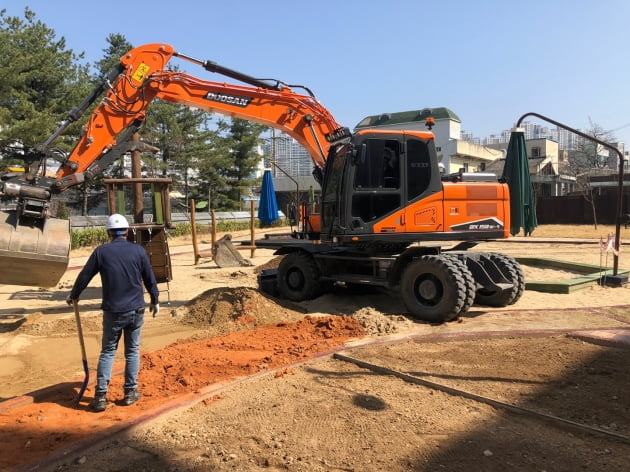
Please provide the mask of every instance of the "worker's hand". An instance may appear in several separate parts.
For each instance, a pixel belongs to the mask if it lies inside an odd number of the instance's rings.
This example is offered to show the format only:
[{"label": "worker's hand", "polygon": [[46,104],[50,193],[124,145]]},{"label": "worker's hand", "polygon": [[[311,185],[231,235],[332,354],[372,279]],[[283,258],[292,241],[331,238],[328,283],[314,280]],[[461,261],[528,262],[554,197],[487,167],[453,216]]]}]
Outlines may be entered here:
[{"label": "worker's hand", "polygon": [[74,303],[79,301],[77,300],[79,299],[72,299],[69,294],[66,299],[66,303],[70,306],[73,306]]},{"label": "worker's hand", "polygon": [[160,308],[159,303],[153,304],[152,302],[149,307],[150,310],[152,314],[153,318],[155,318],[158,314],[160,310]]}]

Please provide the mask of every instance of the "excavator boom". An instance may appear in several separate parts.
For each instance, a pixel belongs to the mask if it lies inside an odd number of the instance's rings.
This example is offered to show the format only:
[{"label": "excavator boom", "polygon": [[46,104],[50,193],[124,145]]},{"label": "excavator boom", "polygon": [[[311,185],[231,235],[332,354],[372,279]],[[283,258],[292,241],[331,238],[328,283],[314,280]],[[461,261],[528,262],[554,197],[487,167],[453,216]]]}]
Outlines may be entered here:
[{"label": "excavator boom", "polygon": [[[126,139],[125,131],[136,131],[144,121],[146,111],[152,101],[158,99],[236,118],[245,119],[276,128],[295,138],[307,151],[317,166],[324,167],[330,144],[350,136],[349,130],[340,126],[326,108],[321,105],[311,93],[301,94],[279,81],[272,82],[257,79],[208,61],[200,61],[174,51],[171,46],[160,44],[151,44],[139,47],[127,53],[121,60],[122,71],[88,121],[83,135],[58,175],[57,188],[64,189],[105,169],[125,149]],[[202,66],[208,71],[219,73],[247,83],[243,85],[203,80],[182,72],[166,70],[166,66],[171,57],[178,57]]]}]

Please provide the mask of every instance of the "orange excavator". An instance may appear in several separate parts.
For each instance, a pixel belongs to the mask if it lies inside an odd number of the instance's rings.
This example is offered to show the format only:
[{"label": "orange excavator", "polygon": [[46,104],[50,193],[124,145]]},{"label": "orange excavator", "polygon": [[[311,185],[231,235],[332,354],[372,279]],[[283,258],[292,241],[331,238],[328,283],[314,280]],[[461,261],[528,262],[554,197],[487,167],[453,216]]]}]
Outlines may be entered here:
[{"label": "orange excavator", "polygon": [[[1,284],[48,286],[56,284],[68,265],[69,245],[69,222],[49,216],[52,196],[78,184],[89,181],[109,167],[114,161],[137,145],[128,139],[142,127],[148,106],[157,99],[268,125],[294,137],[307,151],[314,162],[314,175],[322,190],[321,212],[304,216],[305,224],[285,240],[260,240],[257,245],[276,249],[277,254],[284,255],[276,272],[267,275],[264,283],[282,297],[296,301],[313,298],[334,285],[370,285],[399,293],[412,316],[431,321],[448,321],[467,311],[474,303],[495,306],[513,305],[521,296],[525,285],[523,273],[516,260],[501,254],[469,251],[481,240],[509,237],[509,191],[494,175],[466,173],[441,175],[432,131],[364,129],[354,133],[340,125],[307,87],[270,79],[259,79],[208,61],[202,61],[175,51],[169,44],[149,44],[132,49],[84,102],[72,110],[57,130],[37,151],[41,157],[27,171],[0,181],[0,197],[15,199],[18,209],[2,213],[0,224]],[[77,145],[66,155],[50,145],[96,101],[100,100],[85,125]],[[240,84],[204,80],[166,67],[173,57],[197,64],[206,70],[232,79]],[[41,163],[52,157],[61,164],[55,178],[43,175]],[[446,250],[439,242],[459,242]]]}]

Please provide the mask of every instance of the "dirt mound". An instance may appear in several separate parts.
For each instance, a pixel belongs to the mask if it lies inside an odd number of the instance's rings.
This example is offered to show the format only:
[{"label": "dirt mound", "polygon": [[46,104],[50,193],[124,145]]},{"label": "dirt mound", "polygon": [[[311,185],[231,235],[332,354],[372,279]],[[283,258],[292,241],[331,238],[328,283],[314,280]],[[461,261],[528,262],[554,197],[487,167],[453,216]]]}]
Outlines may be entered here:
[{"label": "dirt mound", "polygon": [[312,317],[307,315],[297,322],[280,322],[245,332],[233,332],[220,337],[191,342],[186,340],[173,344],[169,348],[143,355],[141,375],[143,392],[147,395],[149,387],[169,396],[196,389],[212,383],[220,371],[222,376],[234,377],[251,374],[281,365],[291,364],[312,357],[313,353],[326,351],[351,338],[361,337],[365,335],[363,327],[350,316],[328,317]]},{"label": "dirt mound", "polygon": [[[179,322],[190,325],[205,331],[206,337],[209,330],[213,336],[274,323],[298,321],[304,318],[306,309],[286,301],[268,297],[254,289],[246,287],[231,288],[222,287],[209,290],[200,295],[176,310],[175,315]],[[414,322],[405,317],[398,315],[388,316],[372,307],[364,307],[350,315],[364,329],[367,334],[379,336],[396,333],[410,327]]]},{"label": "dirt mound", "polygon": [[176,310],[175,315],[180,322],[218,334],[254,328],[262,325],[301,320],[304,316],[304,310],[286,308],[274,299],[268,298],[253,288],[241,287],[232,288],[221,287],[206,291]]},{"label": "dirt mound", "polygon": [[[22,334],[34,336],[61,337],[77,334],[77,327],[75,317],[47,320],[42,319],[45,314],[38,312],[30,314],[22,324],[15,330],[17,334]],[[102,325],[102,316],[89,316],[81,315],[81,323],[83,331],[88,332],[100,332]]]},{"label": "dirt mound", "polygon": [[267,262],[267,263],[259,265],[254,269],[254,273],[259,274],[263,272],[265,270],[277,269],[278,268],[280,263],[285,256],[281,255],[282,256],[277,256]]},{"label": "dirt mound", "polygon": [[373,336],[382,336],[397,333],[403,330],[408,329],[413,325],[413,321],[401,315],[393,315],[387,316],[376,309],[372,307],[364,307],[353,313],[352,317],[356,319],[364,328],[366,332]]}]

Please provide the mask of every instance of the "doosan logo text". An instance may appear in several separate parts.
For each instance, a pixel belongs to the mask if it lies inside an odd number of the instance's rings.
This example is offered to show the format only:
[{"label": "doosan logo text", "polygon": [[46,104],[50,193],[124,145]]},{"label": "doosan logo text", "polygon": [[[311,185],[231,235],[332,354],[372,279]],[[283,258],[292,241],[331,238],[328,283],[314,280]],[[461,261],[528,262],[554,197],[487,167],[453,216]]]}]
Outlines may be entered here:
[{"label": "doosan logo text", "polygon": [[244,108],[248,106],[252,99],[247,97],[243,97],[232,95],[210,92],[208,92],[205,98],[209,100],[217,102],[224,103]]}]

